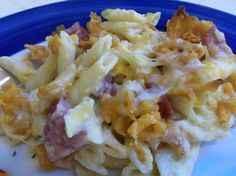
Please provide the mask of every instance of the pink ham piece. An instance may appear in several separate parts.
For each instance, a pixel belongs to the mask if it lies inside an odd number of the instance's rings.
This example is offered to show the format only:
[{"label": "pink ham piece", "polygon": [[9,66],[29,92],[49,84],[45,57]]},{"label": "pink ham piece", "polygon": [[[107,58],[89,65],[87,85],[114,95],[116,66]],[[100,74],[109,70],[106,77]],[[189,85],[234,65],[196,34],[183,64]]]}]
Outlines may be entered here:
[{"label": "pink ham piece", "polygon": [[166,118],[170,117],[173,113],[171,105],[167,98],[164,96],[162,96],[159,101],[158,104],[158,105],[160,109],[160,111],[159,109],[162,118]]},{"label": "pink ham piece", "polygon": [[75,151],[80,147],[87,143],[86,137],[87,133],[83,131],[79,133],[71,138],[68,138],[66,134],[65,127],[64,115],[66,114],[71,107],[69,103],[67,102],[62,98],[61,98],[55,107],[55,110],[51,115],[44,129],[44,138],[45,146],[48,156],[49,157],[51,161],[56,161],[67,156]]},{"label": "pink ham piece", "polygon": [[98,88],[93,94],[94,96],[98,98],[102,97],[102,95],[106,93],[112,95],[110,96],[115,96],[118,90],[119,86],[118,84],[114,83],[112,83],[112,77],[109,75],[108,75],[104,77],[101,82],[99,87]]},{"label": "pink ham piece", "polygon": [[73,24],[70,28],[66,29],[66,32],[71,35],[72,34],[77,34],[79,38],[79,39],[83,40],[87,40],[89,36],[88,31],[83,27],[81,27],[79,22],[77,22]]},{"label": "pink ham piece", "polygon": [[214,25],[208,32],[205,38],[204,44],[206,45],[208,49],[211,56],[214,57],[223,57],[227,56],[232,55],[232,51],[228,45],[227,46],[226,41],[223,33],[221,33]]}]

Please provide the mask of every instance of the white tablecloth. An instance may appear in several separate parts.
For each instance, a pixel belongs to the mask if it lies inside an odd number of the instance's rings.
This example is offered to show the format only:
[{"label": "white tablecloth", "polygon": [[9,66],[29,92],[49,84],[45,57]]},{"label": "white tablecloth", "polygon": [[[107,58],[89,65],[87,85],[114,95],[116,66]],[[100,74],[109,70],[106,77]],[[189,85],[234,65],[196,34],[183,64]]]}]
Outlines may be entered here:
[{"label": "white tablecloth", "polygon": [[[61,1],[65,1],[63,0],[0,0],[0,18],[17,12],[25,10],[30,8],[47,4]],[[236,15],[236,0],[183,0],[186,1],[203,5],[218,9]]]}]

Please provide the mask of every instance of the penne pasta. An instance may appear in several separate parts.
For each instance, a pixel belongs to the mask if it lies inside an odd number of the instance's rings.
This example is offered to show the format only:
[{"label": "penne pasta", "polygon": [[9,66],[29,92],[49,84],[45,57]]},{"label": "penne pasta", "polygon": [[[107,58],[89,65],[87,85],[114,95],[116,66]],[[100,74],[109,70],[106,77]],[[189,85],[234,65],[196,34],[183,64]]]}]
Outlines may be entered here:
[{"label": "penne pasta", "polygon": [[68,99],[71,103],[75,105],[79,103],[85,95],[86,96],[87,96],[97,89],[101,81],[108,73],[114,66],[117,63],[118,59],[115,55],[110,52],[106,52],[88,69],[80,74],[79,79],[75,81],[69,93],[69,99]]},{"label": "penne pasta", "polygon": [[64,70],[66,68],[73,63],[74,63],[76,52],[76,46],[75,42],[65,31],[61,31],[60,34],[60,40],[59,38],[60,44],[58,56],[57,63],[57,70],[58,74],[62,73]]}]

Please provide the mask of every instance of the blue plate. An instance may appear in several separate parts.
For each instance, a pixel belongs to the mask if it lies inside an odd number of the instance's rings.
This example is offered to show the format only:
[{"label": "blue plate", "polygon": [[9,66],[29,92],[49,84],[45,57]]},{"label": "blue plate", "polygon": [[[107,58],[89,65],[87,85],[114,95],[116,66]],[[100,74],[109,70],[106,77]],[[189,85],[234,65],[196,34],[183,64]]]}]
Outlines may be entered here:
[{"label": "blue plate", "polygon": [[[232,15],[213,9],[198,5],[196,5],[184,2],[175,1],[151,0],[135,1],[119,0],[120,1],[112,0],[102,0],[98,1],[90,0],[74,0],[72,1],[67,1],[35,8],[22,12],[0,19],[0,56],[5,55],[11,55],[22,49],[25,43],[32,43],[30,44],[38,43],[44,40],[45,36],[49,35],[53,30],[54,32],[56,26],[63,24],[68,27],[78,20],[84,26],[89,19],[89,13],[92,11],[99,13],[106,8],[118,8],[133,9],[141,13],[161,11],[162,15],[161,19],[158,25],[158,29],[165,30],[167,20],[171,18],[174,13],[181,5],[186,7],[187,12],[202,19],[213,21],[216,25],[225,35],[228,43],[235,53],[236,51],[236,16]],[[195,176],[199,175],[204,176],[212,175],[217,176],[223,175],[226,176],[234,176],[236,172],[236,154],[235,150],[236,146],[236,142],[230,143],[224,140],[221,140],[214,143],[211,143],[207,146],[203,146],[201,153],[193,174]],[[234,135],[233,141],[236,141],[236,129]],[[215,146],[218,146],[217,150]]]},{"label": "blue plate", "polygon": [[166,21],[171,18],[173,14],[181,5],[185,6],[187,10],[190,14],[206,20],[214,21],[219,29],[224,32],[228,43],[232,49],[236,52],[236,16],[232,15],[213,9],[184,2],[175,1],[159,0],[132,1],[122,0],[117,1],[115,0],[103,0],[99,1],[89,0],[85,1],[81,0],[70,1],[62,2],[35,8],[0,19],[0,55],[10,55],[22,49],[25,43],[35,44],[45,39],[43,38],[55,30],[55,27],[61,24],[65,24],[65,26],[69,26],[76,21],[80,21],[80,23],[84,25],[89,19],[89,11],[101,12],[105,8],[118,8],[134,9],[141,13],[162,11],[162,16],[158,26],[159,29],[164,30],[166,25]]}]

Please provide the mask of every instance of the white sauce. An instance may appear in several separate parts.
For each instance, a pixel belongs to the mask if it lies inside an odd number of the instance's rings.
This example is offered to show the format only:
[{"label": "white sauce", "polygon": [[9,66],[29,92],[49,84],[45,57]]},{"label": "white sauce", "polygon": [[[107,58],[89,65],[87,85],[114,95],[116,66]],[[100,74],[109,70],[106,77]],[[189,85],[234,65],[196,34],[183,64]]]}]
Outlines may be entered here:
[{"label": "white sauce", "polygon": [[127,81],[125,84],[126,89],[133,91],[138,92],[142,91],[143,87],[142,89],[141,83],[140,83],[137,81]]},{"label": "white sauce", "polygon": [[144,90],[141,92],[140,93],[137,98],[139,101],[148,100],[152,100],[156,98],[157,97],[159,97],[165,94],[166,92],[167,94],[167,89],[162,87],[160,88],[153,88],[148,90]]},{"label": "white sauce", "polygon": [[234,70],[236,70],[236,65],[232,63],[228,63],[220,60],[213,60],[213,63],[214,61],[216,65],[222,70],[223,78],[224,79],[228,77],[232,72]]},{"label": "white sauce", "polygon": [[140,82],[136,81],[128,81],[125,85],[126,89],[133,91],[137,94],[137,99],[138,101],[149,100],[154,100],[156,98],[161,96],[167,92],[167,89],[163,87],[154,87],[150,89],[144,89],[141,84]]},{"label": "white sauce", "polygon": [[96,118],[98,117],[93,117],[95,118],[92,118],[84,123],[83,129],[85,129],[85,132],[86,130],[88,136],[87,137],[89,140],[90,141],[96,144],[102,144],[104,141],[102,132],[101,125],[98,119]]},{"label": "white sauce", "polygon": [[230,129],[235,123],[235,119],[236,120],[234,115],[231,115],[229,121],[229,125]]},{"label": "white sauce", "polygon": [[195,60],[190,60],[186,66],[185,64],[185,67],[192,70],[200,68],[205,66],[205,64],[204,64],[198,59],[193,59]]}]

